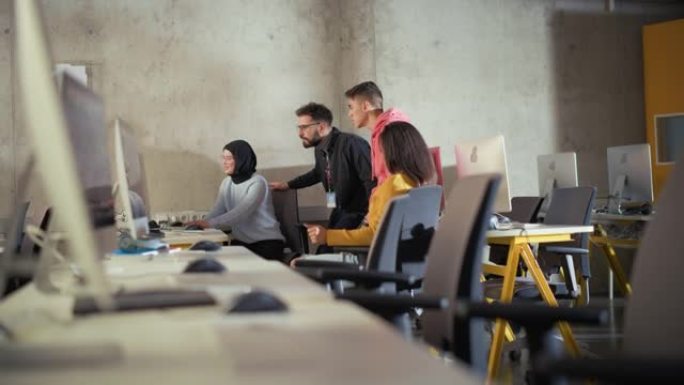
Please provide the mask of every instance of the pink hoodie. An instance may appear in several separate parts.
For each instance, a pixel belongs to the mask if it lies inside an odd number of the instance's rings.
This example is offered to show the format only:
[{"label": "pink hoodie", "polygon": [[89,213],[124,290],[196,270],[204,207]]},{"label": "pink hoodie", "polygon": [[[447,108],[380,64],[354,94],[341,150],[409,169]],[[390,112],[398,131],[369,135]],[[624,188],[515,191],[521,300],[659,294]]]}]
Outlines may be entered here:
[{"label": "pink hoodie", "polygon": [[371,151],[372,177],[377,180],[376,186],[379,186],[390,174],[385,164],[384,155],[380,146],[379,139],[380,134],[383,132],[387,124],[398,121],[410,122],[408,116],[398,109],[390,108],[379,115],[372,130],[371,139]]}]

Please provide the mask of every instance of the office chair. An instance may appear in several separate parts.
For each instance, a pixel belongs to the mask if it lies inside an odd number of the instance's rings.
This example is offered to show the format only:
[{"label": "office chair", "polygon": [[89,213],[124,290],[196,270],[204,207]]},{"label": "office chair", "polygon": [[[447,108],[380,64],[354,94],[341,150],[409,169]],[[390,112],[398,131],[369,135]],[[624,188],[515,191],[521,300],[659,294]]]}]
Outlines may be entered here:
[{"label": "office chair", "polygon": [[291,189],[281,191],[272,191],[272,197],[276,219],[279,221],[281,232],[285,238],[286,242],[285,263],[293,258],[303,254],[307,254],[309,250],[308,245],[308,240],[306,235],[306,231],[302,226],[299,219],[297,190]]},{"label": "office chair", "polygon": [[[433,230],[437,225],[442,208],[443,190],[440,185],[427,185],[410,189],[407,194],[411,197],[411,206],[409,216],[404,218],[404,224],[402,228],[401,243],[397,257],[397,267],[395,271],[402,272],[419,277],[423,277],[425,263],[424,258],[427,253],[427,249]],[[333,247],[333,252],[349,252],[360,256],[360,262],[368,259],[369,248],[357,247]],[[422,237],[428,237],[427,241]]]},{"label": "office chair", "polygon": [[[589,280],[591,276],[590,269],[588,245],[589,233],[581,233],[574,236],[574,241],[555,244],[546,244],[540,247],[538,259],[542,268],[546,265],[550,267],[560,264],[563,269],[566,290],[557,294],[563,295],[565,291],[570,298],[577,298],[580,294],[576,291],[579,286],[575,274],[575,258],[580,262],[582,303],[586,304],[589,300]],[[596,193],[596,187],[574,187],[555,189],[544,220],[544,224],[555,225],[591,225],[591,210],[593,206]]]},{"label": "office chair", "polygon": [[401,198],[406,197],[409,201],[404,203],[396,197],[385,211],[382,219],[369,250],[368,256],[362,266],[341,262],[332,262],[312,260],[296,260],[295,266],[301,268],[350,268],[354,270],[401,272],[412,274],[416,277],[422,277],[424,269],[425,259],[430,241],[439,220],[439,207],[442,191],[441,187],[432,185],[413,188]]},{"label": "office chair", "polygon": [[[497,317],[511,319],[525,326],[530,337],[538,341],[531,347],[533,368],[536,384],[554,383],[559,379],[593,378],[602,383],[607,382],[625,384],[668,383],[684,377],[684,335],[681,330],[684,320],[684,309],[681,305],[681,273],[684,269],[684,239],[681,235],[681,219],[684,212],[684,157],[680,158],[659,198],[657,213],[646,229],[635,258],[632,281],[633,293],[627,304],[625,313],[622,349],[613,356],[599,359],[567,359],[552,357],[552,351],[544,343],[554,322],[582,319],[579,309],[539,307],[534,311],[516,312],[516,305],[498,305],[467,310],[469,316]],[[598,316],[592,322],[599,322]]]},{"label": "office chair", "polygon": [[477,371],[484,372],[486,365],[487,340],[483,323],[476,319],[460,320],[454,316],[455,309],[450,305],[456,301],[463,300],[479,302],[483,297],[482,286],[479,281],[481,270],[481,258],[492,207],[500,179],[499,175],[474,175],[459,179],[455,184],[447,200],[447,208],[429,250],[426,260],[427,265],[423,285],[423,293],[415,296],[403,295],[389,295],[384,293],[352,292],[338,294],[339,299],[350,300],[388,319],[390,314],[400,314],[416,307],[425,309],[422,319],[424,340],[436,348],[453,353],[457,357],[473,366]]}]

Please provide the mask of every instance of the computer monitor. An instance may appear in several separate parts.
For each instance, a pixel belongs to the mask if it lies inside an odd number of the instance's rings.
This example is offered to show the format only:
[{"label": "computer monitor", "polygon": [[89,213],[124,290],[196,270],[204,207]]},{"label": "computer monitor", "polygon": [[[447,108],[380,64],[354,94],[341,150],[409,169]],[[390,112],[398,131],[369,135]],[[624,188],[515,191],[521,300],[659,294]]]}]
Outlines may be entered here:
[{"label": "computer monitor", "polygon": [[[36,170],[42,182],[46,196],[54,210],[54,219],[59,227],[65,229],[68,238],[69,256],[78,267],[84,279],[83,292],[92,295],[100,308],[107,309],[114,307],[111,291],[100,261],[101,254],[94,232],[94,226],[113,226],[113,205],[108,165],[99,158],[106,155],[104,142],[97,147],[85,148],[87,152],[83,158],[75,151],[83,148],[72,142],[74,130],[78,130],[89,139],[93,134],[86,130],[99,129],[90,125],[103,123],[101,101],[66,78],[63,82],[62,97],[66,104],[62,105],[52,73],[52,63],[40,13],[35,0],[15,1],[17,64],[19,89],[28,131],[36,164]],[[104,175],[95,175],[76,166],[90,157],[100,169],[107,165]],[[72,129],[72,136],[67,128],[67,120]]]},{"label": "computer monitor", "polygon": [[110,161],[107,151],[107,137],[105,123],[104,105],[100,97],[87,87],[67,72],[58,77],[61,81],[61,100],[65,115],[70,139],[76,160],[76,165],[81,185],[85,193],[86,202],[95,234],[100,256],[116,248],[115,213],[114,198],[112,192],[112,180],[110,170]]},{"label": "computer monitor", "polygon": [[651,152],[649,144],[637,144],[624,146],[610,147],[607,150],[608,176],[610,194],[609,211],[616,213],[622,213],[622,207],[625,203],[630,204],[634,204],[649,203],[653,201],[653,189],[651,159]]},{"label": "computer monitor", "polygon": [[681,158],[680,154],[684,153],[684,113],[678,113],[674,114],[654,115],[655,139],[655,146],[656,164],[661,165],[670,164],[674,164],[676,159]]},{"label": "computer monitor", "polygon": [[510,195],[509,189],[508,172],[504,138],[501,134],[496,136],[473,141],[464,141],[459,143],[455,146],[457,178],[469,175],[477,174],[496,173],[500,174],[502,178],[502,182],[499,187],[496,198],[494,209],[497,212],[507,212],[511,211]]},{"label": "computer monitor", "polygon": [[542,155],[537,156],[538,180],[540,192],[540,196],[544,198],[544,204],[540,210],[545,212],[552,198],[553,189],[559,188],[578,187],[578,177],[576,157],[576,152],[561,153]]},{"label": "computer monitor", "polygon": [[149,218],[148,209],[148,196],[146,188],[146,180],[141,156],[133,133],[123,119],[117,118],[114,124],[114,142],[117,189],[123,213],[125,228],[130,236],[134,239],[138,239],[149,233],[148,222]]}]

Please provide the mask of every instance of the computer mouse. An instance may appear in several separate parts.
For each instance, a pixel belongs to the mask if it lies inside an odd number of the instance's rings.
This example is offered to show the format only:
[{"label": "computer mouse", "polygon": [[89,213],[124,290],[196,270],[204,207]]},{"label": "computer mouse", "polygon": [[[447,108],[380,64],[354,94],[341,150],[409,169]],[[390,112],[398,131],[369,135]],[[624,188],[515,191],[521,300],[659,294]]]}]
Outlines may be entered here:
[{"label": "computer mouse", "polygon": [[199,258],[189,263],[184,270],[184,273],[221,273],[227,270],[225,266],[214,258],[202,257],[204,258]]},{"label": "computer mouse", "polygon": [[192,224],[187,226],[183,229],[188,230],[202,230],[204,229],[200,226],[195,224]]},{"label": "computer mouse", "polygon": [[239,295],[233,302],[228,311],[230,313],[271,312],[283,312],[288,310],[287,305],[276,295],[267,291],[261,290],[252,290],[252,291]]},{"label": "computer mouse", "polygon": [[191,245],[189,249],[193,250],[216,251],[220,249],[221,249],[221,245],[215,242],[208,240],[200,240]]}]

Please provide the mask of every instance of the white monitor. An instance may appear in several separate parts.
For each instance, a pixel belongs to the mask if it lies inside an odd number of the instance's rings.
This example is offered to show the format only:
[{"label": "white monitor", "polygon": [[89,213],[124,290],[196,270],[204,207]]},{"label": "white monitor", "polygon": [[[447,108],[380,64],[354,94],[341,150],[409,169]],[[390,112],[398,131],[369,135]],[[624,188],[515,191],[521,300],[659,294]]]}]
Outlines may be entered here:
[{"label": "white monitor", "polygon": [[123,211],[125,227],[129,235],[135,240],[145,236],[149,233],[148,221],[149,217],[148,210],[149,204],[144,169],[141,157],[134,134],[122,119],[116,118],[114,125],[114,142],[117,189]]},{"label": "white monitor", "polygon": [[[66,230],[69,243],[70,258],[75,262],[85,279],[84,292],[93,295],[100,308],[111,308],[113,304],[110,287],[100,262],[101,256],[93,229],[93,223],[110,224],[110,209],[105,197],[107,192],[96,188],[106,189],[106,183],[99,186],[83,185],[77,165],[77,157],[67,127],[66,114],[73,114],[77,105],[63,108],[52,73],[52,63],[41,17],[35,0],[15,1],[17,63],[19,87],[25,117],[35,159],[37,173],[41,179],[47,198],[53,208],[56,225]],[[105,180],[104,176],[93,176],[93,181]],[[67,89],[62,95],[68,98],[71,93]],[[96,149],[105,155],[105,146]],[[85,197],[91,199],[90,211]],[[105,178],[109,180],[109,169]],[[94,215],[91,221],[91,211]]]},{"label": "white monitor", "polygon": [[538,180],[540,191],[540,196],[545,197],[550,197],[553,189],[558,188],[578,187],[578,178],[576,156],[575,151],[555,154],[541,155],[537,156]]},{"label": "white monitor", "polygon": [[626,203],[653,202],[653,190],[651,160],[651,152],[649,143],[623,146],[611,147],[607,148],[608,177],[611,200],[610,198],[609,210],[612,212],[620,213],[622,204]]},{"label": "white monitor", "polygon": [[504,138],[501,134],[496,136],[469,142],[465,141],[455,145],[457,178],[460,178],[464,176],[476,174],[497,173],[503,178],[499,188],[493,210],[497,212],[511,212],[511,207],[508,176],[508,171]]}]

